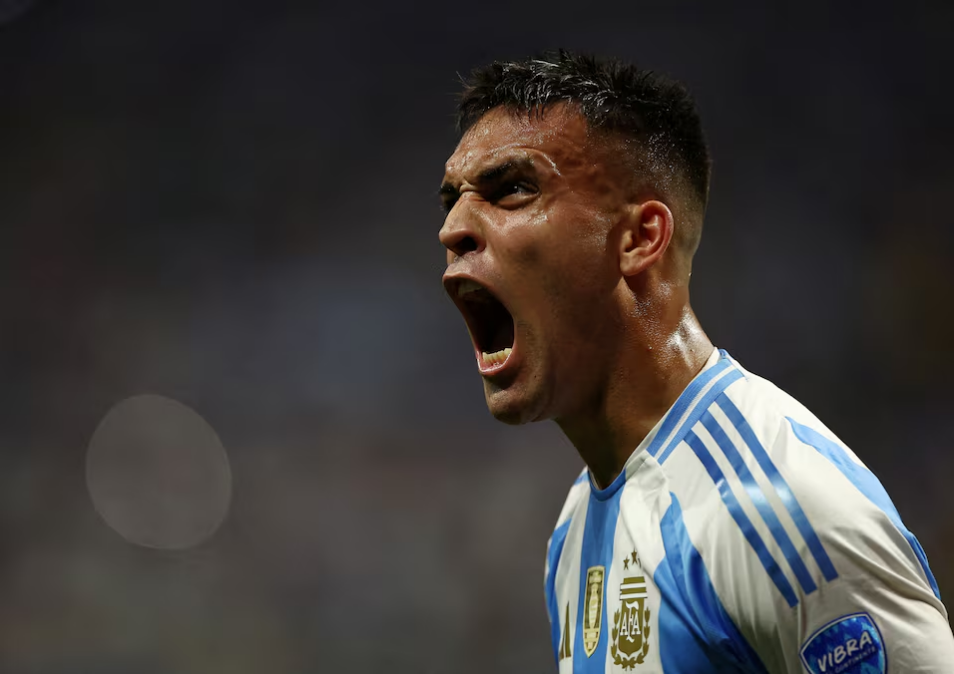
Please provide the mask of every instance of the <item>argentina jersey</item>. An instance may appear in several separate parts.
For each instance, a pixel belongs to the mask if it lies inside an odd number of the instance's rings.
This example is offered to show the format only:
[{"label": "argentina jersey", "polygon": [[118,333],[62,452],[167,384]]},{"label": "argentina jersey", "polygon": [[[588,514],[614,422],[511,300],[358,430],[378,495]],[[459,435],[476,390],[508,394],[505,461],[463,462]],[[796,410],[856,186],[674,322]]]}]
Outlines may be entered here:
[{"label": "argentina jersey", "polygon": [[954,671],[954,637],[924,552],[902,521],[881,484],[862,462],[802,405],[764,379],[746,371],[723,351],[715,351],[707,364],[631,456],[619,477],[603,491],[593,486],[585,470],[572,487],[546,551],[545,593],[555,657],[559,673],[709,674],[714,672],[844,674],[937,673]]}]

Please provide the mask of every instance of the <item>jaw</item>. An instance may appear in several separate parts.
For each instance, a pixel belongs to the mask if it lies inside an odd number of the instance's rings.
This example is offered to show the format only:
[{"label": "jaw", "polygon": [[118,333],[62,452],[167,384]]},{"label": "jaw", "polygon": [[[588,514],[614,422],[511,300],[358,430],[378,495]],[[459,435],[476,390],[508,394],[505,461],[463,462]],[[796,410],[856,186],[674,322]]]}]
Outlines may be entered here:
[{"label": "jaw", "polygon": [[601,414],[608,386],[606,364],[585,341],[576,342],[564,333],[554,340],[558,344],[543,344],[533,336],[537,333],[528,329],[522,331],[526,338],[521,367],[514,377],[504,380],[483,377],[485,398],[489,411],[497,420],[510,425],[519,425],[539,421],[597,417]]},{"label": "jaw", "polygon": [[531,400],[527,400],[527,396],[521,396],[519,392],[510,388],[501,388],[485,379],[484,384],[485,399],[489,411],[496,420],[509,425],[521,425],[539,420],[536,408],[540,405],[533,405]]},{"label": "jaw", "polygon": [[488,409],[495,419],[509,425],[519,425],[548,419],[554,416],[550,412],[550,396],[548,392],[551,384],[544,368],[539,367],[540,363],[528,356],[522,359],[520,370],[513,377],[503,380],[487,377],[483,378],[485,398]]}]

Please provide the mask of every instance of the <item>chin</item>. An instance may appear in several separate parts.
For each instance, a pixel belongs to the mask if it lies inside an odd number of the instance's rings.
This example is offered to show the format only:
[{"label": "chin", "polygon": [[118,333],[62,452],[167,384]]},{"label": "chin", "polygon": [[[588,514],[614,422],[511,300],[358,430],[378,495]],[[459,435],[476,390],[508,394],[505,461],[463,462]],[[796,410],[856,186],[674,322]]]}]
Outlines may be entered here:
[{"label": "chin", "polygon": [[509,425],[522,425],[544,419],[541,396],[530,395],[525,392],[519,392],[512,387],[501,389],[485,381],[485,399],[489,411],[496,420]]}]

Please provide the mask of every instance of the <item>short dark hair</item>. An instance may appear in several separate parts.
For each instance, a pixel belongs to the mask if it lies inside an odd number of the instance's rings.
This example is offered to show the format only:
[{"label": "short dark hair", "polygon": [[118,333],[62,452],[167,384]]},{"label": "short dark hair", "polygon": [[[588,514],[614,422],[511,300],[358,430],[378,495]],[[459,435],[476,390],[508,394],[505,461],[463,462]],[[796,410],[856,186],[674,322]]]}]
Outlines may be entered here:
[{"label": "short dark hair", "polygon": [[[562,102],[574,105],[590,127],[617,133],[626,139],[635,139],[641,165],[661,167],[664,172],[681,174],[704,211],[707,202],[711,164],[709,153],[699,116],[691,96],[683,85],[663,75],[614,59],[573,53],[563,49],[520,61],[496,62],[473,71],[469,79],[465,79],[457,113],[457,128],[462,135],[491,109],[501,106],[517,111],[540,114],[548,107]],[[655,176],[666,179],[671,176]]]}]

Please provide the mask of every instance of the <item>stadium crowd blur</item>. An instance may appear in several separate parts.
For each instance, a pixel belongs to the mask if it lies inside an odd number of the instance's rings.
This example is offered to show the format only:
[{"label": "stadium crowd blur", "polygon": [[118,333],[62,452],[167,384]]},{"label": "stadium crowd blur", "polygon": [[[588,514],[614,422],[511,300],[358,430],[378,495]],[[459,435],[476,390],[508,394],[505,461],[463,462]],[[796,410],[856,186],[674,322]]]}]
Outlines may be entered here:
[{"label": "stadium crowd blur", "polygon": [[[945,599],[954,596],[954,460],[951,425],[954,325],[951,317],[954,166],[952,4],[871,6],[838,10],[812,0],[790,11],[763,3],[629,2],[467,7],[435,3],[216,3],[0,1],[0,252],[5,280],[0,291],[0,671],[6,674],[112,673],[537,672],[553,668],[542,588],[544,545],[581,461],[553,424],[509,429],[488,415],[462,321],[441,287],[439,180],[454,143],[455,74],[491,60],[560,46],[611,54],[674,74],[695,92],[715,160],[711,203],[693,278],[694,307],[715,343],[804,402],[876,472],[925,548]],[[193,409],[215,431],[228,458],[229,508],[216,532],[192,546],[139,545],[96,510],[91,484],[103,470],[88,457],[94,432],[115,404],[148,392]]]}]

